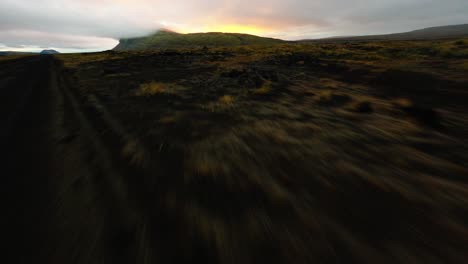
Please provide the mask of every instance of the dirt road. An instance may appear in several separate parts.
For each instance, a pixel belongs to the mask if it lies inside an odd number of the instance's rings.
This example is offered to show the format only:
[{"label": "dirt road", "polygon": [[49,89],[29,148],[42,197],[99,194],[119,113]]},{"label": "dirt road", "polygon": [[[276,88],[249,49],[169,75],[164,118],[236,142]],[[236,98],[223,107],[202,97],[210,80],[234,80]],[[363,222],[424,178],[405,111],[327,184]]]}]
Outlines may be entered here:
[{"label": "dirt road", "polygon": [[[1,163],[3,181],[2,186],[6,211],[2,219],[2,227],[7,234],[8,252],[9,263],[92,263],[99,260],[113,261],[114,263],[125,262],[125,252],[119,249],[119,237],[121,231],[112,230],[116,225],[122,230],[120,223],[122,219],[114,205],[121,207],[122,203],[111,191],[111,185],[106,184],[102,172],[105,162],[95,151],[93,147],[99,137],[91,133],[95,132],[86,124],[80,111],[70,92],[59,85],[57,62],[50,56],[37,56],[2,62],[2,74],[11,78],[1,83],[2,99],[1,111],[3,122],[1,141],[2,154]],[[109,217],[117,218],[110,221]],[[109,234],[116,237],[109,238]]]}]

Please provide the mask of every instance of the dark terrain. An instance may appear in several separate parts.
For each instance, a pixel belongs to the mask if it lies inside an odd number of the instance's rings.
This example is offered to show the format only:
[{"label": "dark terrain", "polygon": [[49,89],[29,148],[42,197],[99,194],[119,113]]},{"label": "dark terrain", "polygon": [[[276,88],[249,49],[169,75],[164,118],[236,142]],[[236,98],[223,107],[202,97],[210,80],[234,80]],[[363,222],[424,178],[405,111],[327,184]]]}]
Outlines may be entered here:
[{"label": "dark terrain", "polygon": [[387,40],[391,41],[402,40],[438,40],[443,39],[464,38],[468,37],[468,24],[462,24],[460,25],[454,25],[433,27],[415,30],[407,32],[400,33],[386,34],[375,35],[355,36],[340,36],[329,38],[310,40],[304,40],[300,42],[334,42],[357,41],[378,41]]},{"label": "dark terrain", "polygon": [[468,257],[468,103],[468,39],[428,41],[396,41],[331,44],[285,44],[215,48],[178,48],[151,51],[109,52],[0,58],[1,113],[4,121],[1,138],[3,178],[2,191],[8,204],[2,224],[8,243],[8,263],[464,263]]}]

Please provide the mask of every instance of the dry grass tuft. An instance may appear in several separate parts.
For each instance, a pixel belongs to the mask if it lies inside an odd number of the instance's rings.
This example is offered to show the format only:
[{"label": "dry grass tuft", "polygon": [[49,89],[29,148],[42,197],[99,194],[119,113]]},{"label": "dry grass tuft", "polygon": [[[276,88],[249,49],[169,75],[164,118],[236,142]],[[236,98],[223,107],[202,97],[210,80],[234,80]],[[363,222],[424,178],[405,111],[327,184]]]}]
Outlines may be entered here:
[{"label": "dry grass tuft", "polygon": [[272,82],[270,81],[264,81],[261,87],[258,88],[253,91],[254,94],[261,95],[268,94],[272,89]]},{"label": "dry grass tuft", "polygon": [[135,93],[136,96],[151,96],[159,94],[164,93],[166,92],[168,87],[167,84],[162,83],[153,81],[152,82],[143,84],[141,84],[137,91]]},{"label": "dry grass tuft", "polygon": [[341,82],[333,79],[325,78],[321,78],[320,81],[320,85],[324,87],[324,88],[331,89],[336,89],[342,87],[344,84]]},{"label": "dry grass tuft", "polygon": [[345,94],[341,94],[335,93],[332,91],[322,91],[318,96],[318,98],[316,99],[319,104],[326,106],[340,106],[345,104],[352,100],[351,96]]},{"label": "dry grass tuft", "polygon": [[396,107],[399,108],[408,108],[413,106],[414,104],[410,99],[404,98],[400,98],[393,100],[392,104]]},{"label": "dry grass tuft", "polygon": [[230,95],[225,95],[223,96],[218,99],[218,103],[222,105],[232,105],[234,101],[234,97]]},{"label": "dry grass tuft", "polygon": [[159,123],[166,124],[173,124],[177,122],[177,120],[175,116],[165,116],[159,119]]}]

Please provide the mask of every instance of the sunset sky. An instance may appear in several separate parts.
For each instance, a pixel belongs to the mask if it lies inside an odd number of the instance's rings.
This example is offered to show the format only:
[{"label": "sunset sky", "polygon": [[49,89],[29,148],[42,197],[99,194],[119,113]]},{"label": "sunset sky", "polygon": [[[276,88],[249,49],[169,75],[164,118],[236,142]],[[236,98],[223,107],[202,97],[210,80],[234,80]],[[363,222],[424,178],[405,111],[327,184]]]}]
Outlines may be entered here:
[{"label": "sunset sky", "polygon": [[46,48],[54,48],[62,52],[93,51],[110,49],[117,45],[119,38],[141,36],[155,31],[159,28],[166,28],[183,33],[216,31],[221,32],[237,32],[289,39],[319,38],[340,35],[356,35],[399,32],[433,26],[468,23],[468,0],[324,0],[200,0],[196,1],[178,0],[10,0],[0,0],[0,50],[36,51]]}]

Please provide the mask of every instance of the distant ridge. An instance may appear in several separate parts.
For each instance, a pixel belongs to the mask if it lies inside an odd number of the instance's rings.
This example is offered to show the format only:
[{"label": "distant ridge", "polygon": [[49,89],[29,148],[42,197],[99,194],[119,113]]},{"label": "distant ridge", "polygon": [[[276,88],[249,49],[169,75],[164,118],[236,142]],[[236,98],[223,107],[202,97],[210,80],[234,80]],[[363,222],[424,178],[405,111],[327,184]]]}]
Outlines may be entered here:
[{"label": "distant ridge", "polygon": [[232,46],[253,45],[270,45],[284,42],[283,40],[261,37],[247,34],[214,32],[208,33],[200,33],[182,34],[163,29],[149,36],[136,38],[121,39],[118,45],[113,49],[117,51],[140,50],[146,50],[167,48],[212,47]]},{"label": "distant ridge", "polygon": [[454,25],[434,27],[427,28],[401,33],[387,34],[377,35],[355,36],[342,36],[320,39],[316,39],[302,40],[298,42],[328,42],[351,41],[360,41],[383,40],[425,40],[438,39],[455,38],[468,37],[468,24],[462,24],[460,25]]},{"label": "distant ridge", "polygon": [[35,53],[29,52],[24,52],[8,51],[0,51],[0,56],[4,56],[19,55],[32,55]]},{"label": "distant ridge", "polygon": [[57,54],[61,53],[57,51],[52,49],[48,49],[50,50],[43,50],[40,52],[28,52],[10,51],[0,51],[0,56],[4,56],[21,55],[38,55],[36,54],[47,55]]}]

